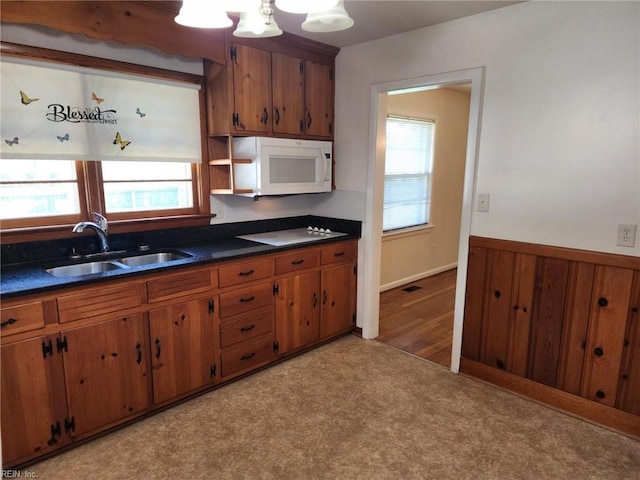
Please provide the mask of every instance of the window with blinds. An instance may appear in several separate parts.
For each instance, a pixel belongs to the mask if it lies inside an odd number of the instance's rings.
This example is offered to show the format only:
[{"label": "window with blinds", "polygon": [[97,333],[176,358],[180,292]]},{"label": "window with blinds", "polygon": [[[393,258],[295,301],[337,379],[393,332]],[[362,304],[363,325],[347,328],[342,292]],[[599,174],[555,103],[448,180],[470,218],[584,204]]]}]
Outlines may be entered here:
[{"label": "window with blinds", "polygon": [[383,232],[428,224],[429,220],[433,155],[433,144],[435,125],[433,121],[388,116],[386,126],[386,144],[383,223]]}]

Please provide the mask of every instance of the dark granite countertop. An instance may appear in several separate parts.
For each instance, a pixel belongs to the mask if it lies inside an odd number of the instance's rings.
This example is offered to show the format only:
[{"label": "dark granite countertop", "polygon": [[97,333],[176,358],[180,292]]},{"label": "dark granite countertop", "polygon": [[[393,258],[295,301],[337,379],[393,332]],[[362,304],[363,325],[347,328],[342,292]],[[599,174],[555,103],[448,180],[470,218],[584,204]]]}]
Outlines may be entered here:
[{"label": "dark granite countertop", "polygon": [[[160,264],[153,264],[114,270],[76,277],[55,277],[44,271],[51,267],[104,259],[103,257],[71,261],[68,257],[58,258],[39,258],[35,261],[7,264],[2,266],[0,281],[0,298],[5,299],[66,288],[95,284],[114,279],[130,278],[155,272],[162,272],[264,254],[342,241],[360,237],[361,223],[316,217],[295,217],[288,222],[281,219],[277,222],[245,222],[217,229],[213,226],[205,228],[205,234],[201,228],[197,235],[182,229],[181,242],[175,238],[154,242],[149,252],[177,250],[189,254],[189,258],[182,259]],[[324,239],[313,242],[277,247],[237,238],[236,235],[272,231],[309,225],[311,219],[315,225],[330,225],[333,230],[347,232],[347,236]],[[128,249],[126,254],[112,254],[116,258],[139,254],[135,249]],[[8,257],[21,258],[22,252],[17,253],[12,251],[10,256],[3,253],[3,262]],[[185,238],[198,239],[197,243],[191,243]],[[139,242],[138,238],[129,238],[135,243]],[[38,245],[31,249],[43,248]]]}]

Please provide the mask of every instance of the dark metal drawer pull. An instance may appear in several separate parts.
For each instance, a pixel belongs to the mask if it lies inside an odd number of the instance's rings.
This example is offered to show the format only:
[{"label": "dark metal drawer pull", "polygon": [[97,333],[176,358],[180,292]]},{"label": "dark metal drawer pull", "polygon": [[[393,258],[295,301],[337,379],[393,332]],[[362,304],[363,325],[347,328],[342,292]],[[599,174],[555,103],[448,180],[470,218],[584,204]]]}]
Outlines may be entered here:
[{"label": "dark metal drawer pull", "polygon": [[254,324],[249,325],[251,326],[241,327],[240,331],[243,332],[245,332],[250,331],[256,327],[256,325]]},{"label": "dark metal drawer pull", "polygon": [[237,274],[240,276],[247,276],[252,274],[255,273],[255,270],[252,269],[247,271],[242,271]]},{"label": "dark metal drawer pull", "polygon": [[295,260],[290,263],[293,265],[299,265],[304,263],[304,259],[299,259],[301,260]]},{"label": "dark metal drawer pull", "polygon": [[137,356],[136,363],[139,364],[142,362],[142,347],[140,343],[137,343],[135,347],[136,348]]},{"label": "dark metal drawer pull", "polygon": [[345,255],[345,252],[343,251],[339,252],[334,253],[334,257],[340,257]]},{"label": "dark metal drawer pull", "polygon": [[244,355],[241,358],[241,360],[248,360],[254,357],[255,356],[255,352],[252,352],[252,353]]},{"label": "dark metal drawer pull", "polygon": [[154,344],[155,342],[156,352],[155,356],[158,360],[160,357],[161,353],[161,349],[160,340],[157,338],[156,337]]},{"label": "dark metal drawer pull", "polygon": [[254,299],[255,301],[255,296],[250,296],[252,297],[246,297],[240,298],[240,302],[244,303],[253,301]]},{"label": "dark metal drawer pull", "polygon": [[10,318],[5,321],[0,323],[0,328],[4,328],[5,327],[13,324],[17,322],[18,320],[14,318]]}]

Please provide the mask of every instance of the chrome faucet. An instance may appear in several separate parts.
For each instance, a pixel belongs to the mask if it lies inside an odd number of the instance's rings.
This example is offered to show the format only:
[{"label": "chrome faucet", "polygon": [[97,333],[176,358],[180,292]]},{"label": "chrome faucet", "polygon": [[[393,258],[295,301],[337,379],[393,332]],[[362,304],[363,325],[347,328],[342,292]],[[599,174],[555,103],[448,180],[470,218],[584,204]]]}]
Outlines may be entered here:
[{"label": "chrome faucet", "polygon": [[81,233],[87,228],[92,230],[99,236],[101,247],[101,252],[105,253],[109,251],[108,236],[108,221],[104,216],[96,212],[92,212],[94,222],[89,222],[87,221],[78,223],[74,226],[72,231],[75,233]]}]

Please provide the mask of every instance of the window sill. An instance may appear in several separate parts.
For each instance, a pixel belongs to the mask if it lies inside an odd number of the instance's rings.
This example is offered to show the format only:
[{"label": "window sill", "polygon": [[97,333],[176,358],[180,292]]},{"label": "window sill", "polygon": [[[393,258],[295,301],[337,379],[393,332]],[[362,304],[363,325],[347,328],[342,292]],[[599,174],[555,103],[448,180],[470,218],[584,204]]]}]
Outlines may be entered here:
[{"label": "window sill", "polygon": [[382,237],[382,242],[396,240],[408,237],[426,234],[431,232],[435,227],[432,223],[427,225],[424,225],[391,231],[387,232],[383,232]]}]

